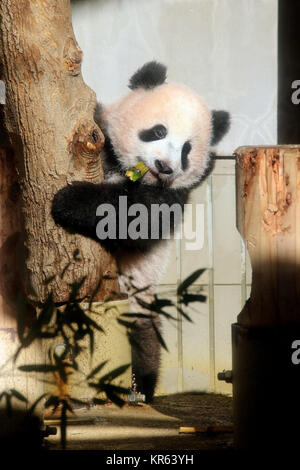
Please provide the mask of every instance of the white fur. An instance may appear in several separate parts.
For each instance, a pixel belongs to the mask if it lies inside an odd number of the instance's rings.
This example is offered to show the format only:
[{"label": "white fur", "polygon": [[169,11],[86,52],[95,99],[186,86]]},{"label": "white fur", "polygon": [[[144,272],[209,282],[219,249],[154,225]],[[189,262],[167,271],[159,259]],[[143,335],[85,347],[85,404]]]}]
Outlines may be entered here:
[{"label": "white fur", "polygon": [[[155,159],[164,160],[173,170],[172,175],[159,175],[168,186],[174,188],[183,187],[187,188],[198,182],[206,170],[209,160],[209,152],[212,128],[211,121],[211,113],[198,95],[185,86],[180,84],[165,83],[150,90],[139,88],[130,92],[118,102],[102,108],[100,125],[110,138],[121,166],[126,170],[141,160],[151,169],[143,178],[142,182],[150,184],[157,184],[158,180],[156,176]],[[120,283],[121,291],[130,294],[135,290],[129,286],[128,277],[133,276],[133,282],[137,288],[141,288],[158,285],[166,269],[168,263],[171,244],[165,241],[149,250],[145,255],[141,254],[123,253],[118,256],[118,262],[120,273]],[[139,132],[158,124],[162,124],[169,130],[166,138],[152,142],[142,142],[138,136]],[[185,141],[190,141],[192,148],[188,156],[188,168],[184,171],[181,167],[181,152]],[[141,307],[132,298],[132,311],[142,311]],[[140,295],[146,300],[151,300],[153,288],[149,291]],[[107,177],[108,182],[119,181],[119,175],[114,176],[110,173]]]},{"label": "white fur", "polygon": [[[150,286],[148,290],[138,295],[145,301],[151,302],[155,287],[160,281],[166,270],[169,261],[171,245],[169,241],[166,241],[153,248],[145,254],[140,254],[124,253],[119,256],[117,261],[120,272],[119,280],[121,292],[132,294],[135,290],[135,288],[140,289]],[[131,310],[135,312],[144,311],[137,302],[135,297],[131,297]],[[132,285],[130,284],[129,279],[132,275]]]},{"label": "white fur", "polygon": [[[152,173],[158,174],[154,163],[156,159],[163,160],[173,168],[173,175],[158,175],[172,188],[185,187],[190,187],[197,182],[206,170],[209,159],[209,145],[211,138],[211,113],[198,95],[185,86],[180,84],[165,83],[150,90],[139,88],[132,91],[119,101],[110,106],[104,107],[102,111],[101,124],[105,132],[109,135],[116,153],[123,168],[126,169],[141,160],[152,170],[143,177],[143,182],[152,184],[156,184],[158,180]],[[168,130],[167,138],[151,142],[142,142],[138,136],[139,131],[150,128],[157,124],[163,124]],[[190,142],[192,148],[188,158],[189,166],[184,172],[181,167],[181,150],[186,141]]]}]

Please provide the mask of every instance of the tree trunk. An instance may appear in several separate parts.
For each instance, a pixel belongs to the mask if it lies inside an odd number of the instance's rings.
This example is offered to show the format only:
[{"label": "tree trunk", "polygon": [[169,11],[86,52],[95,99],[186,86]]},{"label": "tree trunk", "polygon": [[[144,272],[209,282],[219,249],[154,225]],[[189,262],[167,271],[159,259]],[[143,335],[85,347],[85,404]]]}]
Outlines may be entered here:
[{"label": "tree trunk", "polygon": [[[96,242],[78,235],[70,234],[55,225],[50,213],[52,199],[57,190],[73,180],[85,180],[93,182],[101,182],[103,178],[100,155],[104,140],[103,135],[95,123],[93,117],[96,100],[95,93],[84,84],[81,73],[82,52],[78,46],[72,28],[70,4],[68,0],[0,0],[0,57],[2,78],[6,85],[5,125],[16,155],[16,165],[21,192],[22,231],[24,239],[24,264],[26,268],[23,274],[25,294],[33,301],[43,302],[51,289],[56,302],[67,301],[70,290],[69,284],[86,276],[78,298],[89,298],[101,280],[95,300],[102,300],[113,291],[118,292],[115,260]],[[47,285],[45,281],[55,275],[54,279]],[[72,255],[79,249],[79,258]],[[109,276],[114,279],[104,279],[103,275]],[[31,286],[36,295],[32,295]]]}]

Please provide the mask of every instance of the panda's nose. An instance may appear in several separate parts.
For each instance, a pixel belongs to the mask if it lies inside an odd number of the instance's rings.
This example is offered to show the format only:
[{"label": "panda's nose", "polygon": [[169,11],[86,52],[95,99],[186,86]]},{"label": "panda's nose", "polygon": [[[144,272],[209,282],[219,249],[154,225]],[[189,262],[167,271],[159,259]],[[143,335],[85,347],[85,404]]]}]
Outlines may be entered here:
[{"label": "panda's nose", "polygon": [[166,174],[172,174],[173,172],[172,168],[165,163],[164,161],[156,159],[155,161],[155,165],[159,172],[159,173]]}]

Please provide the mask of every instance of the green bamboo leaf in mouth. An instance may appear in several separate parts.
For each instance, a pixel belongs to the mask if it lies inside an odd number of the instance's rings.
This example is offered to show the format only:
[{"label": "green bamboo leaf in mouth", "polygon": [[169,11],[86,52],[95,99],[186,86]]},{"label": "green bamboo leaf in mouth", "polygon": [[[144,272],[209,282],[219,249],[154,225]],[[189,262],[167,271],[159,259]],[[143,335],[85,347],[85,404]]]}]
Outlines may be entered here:
[{"label": "green bamboo leaf in mouth", "polygon": [[134,166],[128,169],[125,174],[131,181],[136,181],[145,175],[149,170],[149,168],[141,161]]}]

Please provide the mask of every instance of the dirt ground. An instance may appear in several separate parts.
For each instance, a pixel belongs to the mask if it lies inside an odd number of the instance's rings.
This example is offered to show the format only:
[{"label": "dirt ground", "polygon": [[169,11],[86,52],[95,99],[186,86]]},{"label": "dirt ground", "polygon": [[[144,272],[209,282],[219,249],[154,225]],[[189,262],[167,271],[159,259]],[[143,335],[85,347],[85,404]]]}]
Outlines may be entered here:
[{"label": "dirt ground", "polygon": [[[209,425],[222,426],[232,426],[232,398],[224,395],[200,393],[202,394],[180,394],[156,397],[152,406],[146,405],[140,405],[134,406],[126,405],[121,409],[112,404],[108,404],[87,409],[79,409],[73,417],[69,420],[67,433],[68,449],[73,450],[208,450],[233,449],[233,435],[231,431],[223,432],[185,434],[179,433],[180,426],[198,427]],[[56,450],[60,448],[59,440],[60,434],[58,429],[58,434],[47,438],[49,449]],[[57,418],[45,421],[47,425],[58,426]]]}]

